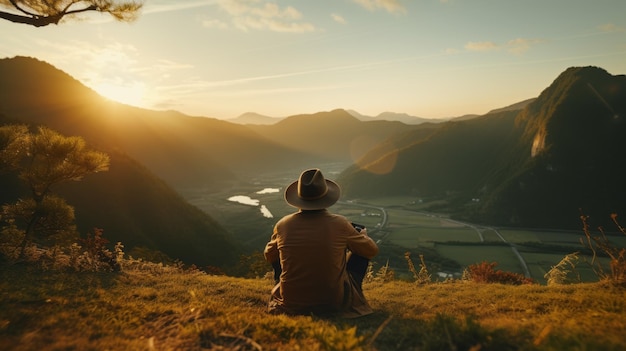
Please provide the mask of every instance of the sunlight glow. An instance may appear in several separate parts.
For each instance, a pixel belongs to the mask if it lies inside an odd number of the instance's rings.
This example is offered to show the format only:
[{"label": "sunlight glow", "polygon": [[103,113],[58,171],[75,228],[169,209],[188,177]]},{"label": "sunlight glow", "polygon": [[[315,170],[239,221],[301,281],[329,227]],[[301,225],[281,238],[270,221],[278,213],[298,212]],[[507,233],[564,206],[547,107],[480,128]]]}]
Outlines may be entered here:
[{"label": "sunlight glow", "polygon": [[144,101],[145,87],[139,83],[134,83],[130,85],[123,86],[108,82],[102,82],[93,87],[94,90],[104,97],[124,104],[141,107]]}]

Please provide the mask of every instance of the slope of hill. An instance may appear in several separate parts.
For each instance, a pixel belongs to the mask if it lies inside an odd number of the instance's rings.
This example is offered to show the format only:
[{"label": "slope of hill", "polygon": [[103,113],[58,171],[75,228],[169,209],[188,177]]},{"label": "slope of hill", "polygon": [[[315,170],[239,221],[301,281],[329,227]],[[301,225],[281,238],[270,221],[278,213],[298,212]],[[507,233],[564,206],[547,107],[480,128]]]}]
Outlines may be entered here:
[{"label": "slope of hill", "polygon": [[491,110],[487,114],[503,112],[508,111],[512,111],[521,110],[523,109],[529,104],[536,100],[536,98],[531,98],[504,107]]},{"label": "slope of hill", "polygon": [[579,209],[598,218],[609,218],[609,213],[626,213],[626,205],[620,195],[626,193],[626,186],[622,179],[626,169],[622,161],[626,158],[625,118],[626,114],[626,77],[612,76],[602,69],[591,67],[566,69],[536,100],[529,103],[524,110],[506,109],[502,112],[492,112],[480,118],[457,122],[451,122],[430,136],[416,135],[412,144],[410,136],[394,150],[388,149],[386,154],[365,155],[367,167],[352,167],[343,173],[340,179],[348,196],[363,197],[385,194],[413,194],[417,196],[448,196],[454,194],[459,203],[469,203],[472,198],[481,198],[481,204],[475,204],[463,215],[470,220],[501,225],[568,228],[579,227]]},{"label": "slope of hill", "polygon": [[[42,123],[67,134],[82,136],[100,149],[111,155],[110,171],[88,176],[82,181],[63,185],[57,189],[76,210],[78,228],[82,235],[96,227],[104,230],[107,239],[124,243],[129,251],[136,246],[162,251],[172,258],[199,265],[223,266],[234,261],[240,248],[231,240],[229,233],[208,215],[191,206],[148,170],[129,157],[123,148],[123,136],[108,129],[107,124],[94,113],[101,107],[101,113],[120,108],[118,112],[133,111],[105,101],[94,93],[61,72],[33,59],[17,58],[12,60],[0,60],[0,108],[5,114],[0,115],[0,123]],[[15,174],[1,174],[0,181],[3,190],[0,194],[0,203],[12,203],[29,192],[20,185]],[[154,142],[142,141],[139,131],[134,140],[138,145],[154,145]],[[177,165],[174,161],[161,165],[166,169]],[[47,84],[33,84],[35,75]],[[185,161],[184,154],[171,156],[179,160]],[[114,116],[119,120],[123,120],[125,116]],[[215,172],[220,172],[216,166]]]},{"label": "slope of hill", "polygon": [[354,165],[342,173],[338,180],[342,184],[345,195],[349,197],[374,197],[384,195],[397,195],[412,194],[417,197],[441,196],[452,193],[461,193],[467,195],[473,191],[477,183],[490,173],[492,166],[498,162],[501,157],[502,146],[516,136],[512,134],[516,112],[503,113],[460,122],[449,122],[426,134],[422,129],[407,133],[400,138],[394,139],[395,145],[390,143],[385,148],[372,150]]},{"label": "slope of hill", "polygon": [[380,113],[376,116],[369,116],[363,115],[353,110],[348,110],[347,112],[356,118],[362,121],[376,121],[381,120],[402,122],[403,123],[411,125],[415,125],[423,123],[439,123],[444,122],[448,119],[442,119],[426,118],[414,116],[404,113],[391,112],[389,111]]},{"label": "slope of hill", "polygon": [[243,126],[216,119],[188,116],[172,111],[152,111],[128,106],[106,100],[71,77],[48,64],[31,58],[17,57],[0,60],[0,111],[28,123],[44,124],[64,134],[83,136],[89,143],[105,149],[119,149],[129,154],[176,188],[198,187],[217,188],[236,180],[239,173],[256,172],[275,167],[299,166],[310,157],[302,151],[297,152],[262,136]]},{"label": "slope of hill", "polygon": [[304,115],[298,115],[289,117],[272,126],[250,126],[254,131],[283,145],[304,152],[308,152],[329,161],[350,162],[358,159],[373,146],[389,137],[405,131],[420,128],[420,126],[409,126],[400,122],[380,121],[361,122],[344,110],[338,109],[333,111]]},{"label": "slope of hill", "polygon": [[365,283],[364,292],[375,312],[369,316],[350,320],[312,316],[269,315],[264,311],[272,284],[268,279],[248,279],[206,275],[195,272],[183,272],[177,269],[125,264],[123,274],[99,273],[71,274],[28,270],[20,266],[0,268],[0,348],[4,350],[230,350],[321,350],[372,351],[420,350],[424,351],[457,350],[499,351],[504,350],[623,350],[626,346],[623,332],[626,325],[626,311],[623,288],[597,283],[554,286],[485,284],[468,282],[420,284],[399,281]]},{"label": "slope of hill", "polygon": [[81,233],[86,233],[94,228],[104,229],[104,236],[113,243],[120,242],[125,245],[127,251],[132,252],[134,248],[147,249],[164,253],[171,258],[202,267],[210,266],[225,267],[234,264],[242,250],[227,230],[206,213],[191,205],[165,183],[140,164],[123,154],[114,151],[110,153],[111,163],[110,170],[86,177],[82,181],[62,184],[57,191],[69,204],[75,207],[77,226]]},{"label": "slope of hill", "polygon": [[549,226],[553,223],[566,223],[579,216],[581,211],[601,223],[608,221],[611,213],[626,214],[626,204],[623,200],[626,187],[623,177],[626,172],[626,137],[626,75],[613,76],[604,70],[594,67],[572,67],[563,72],[548,88],[517,117],[516,124],[523,134],[514,147],[514,165],[503,163],[503,167],[510,170],[507,177],[503,177],[486,198],[481,213],[500,219],[501,223],[541,226]]},{"label": "slope of hill", "polygon": [[230,119],[226,120],[233,123],[242,124],[268,125],[276,124],[275,123],[279,122],[282,118],[275,117],[271,117],[252,112],[247,112],[235,118]]}]

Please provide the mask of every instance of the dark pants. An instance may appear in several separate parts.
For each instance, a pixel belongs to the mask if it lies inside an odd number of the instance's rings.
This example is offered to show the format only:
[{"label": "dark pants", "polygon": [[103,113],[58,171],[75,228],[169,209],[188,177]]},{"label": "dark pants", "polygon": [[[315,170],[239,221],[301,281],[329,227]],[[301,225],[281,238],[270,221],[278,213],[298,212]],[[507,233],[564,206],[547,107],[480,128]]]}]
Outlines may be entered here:
[{"label": "dark pants", "polygon": [[[369,263],[369,259],[352,253],[347,263],[346,269],[348,273],[354,280],[357,284],[357,288],[362,291],[362,283],[365,277]],[[274,279],[277,284],[279,282],[282,269],[279,261],[271,263],[274,271]]]}]

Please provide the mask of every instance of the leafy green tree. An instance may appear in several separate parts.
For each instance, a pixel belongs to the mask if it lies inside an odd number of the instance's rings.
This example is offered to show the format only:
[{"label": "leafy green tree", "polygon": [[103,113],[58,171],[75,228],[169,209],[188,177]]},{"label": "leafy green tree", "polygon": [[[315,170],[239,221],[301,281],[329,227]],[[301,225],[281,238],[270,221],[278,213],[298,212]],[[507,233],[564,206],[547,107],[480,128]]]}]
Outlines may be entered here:
[{"label": "leafy green tree", "polygon": [[64,18],[73,18],[82,13],[92,11],[109,14],[115,19],[119,21],[128,22],[134,21],[143,5],[143,2],[138,1],[114,0],[0,0],[0,8],[6,8],[10,11],[0,11],[0,18],[16,23],[31,25],[37,27],[46,26],[50,24],[57,24]]},{"label": "leafy green tree", "polygon": [[78,136],[66,137],[46,127],[39,127],[36,133],[29,133],[27,126],[17,125],[0,127],[0,163],[4,168],[16,171],[31,192],[31,199],[19,200],[16,204],[3,206],[3,220],[25,227],[19,256],[23,256],[27,244],[35,237],[43,239],[51,239],[56,242],[75,233],[73,208],[62,199],[51,194],[52,187],[65,181],[78,181],[88,174],[108,170],[110,160],[107,154],[87,148],[85,140]]}]

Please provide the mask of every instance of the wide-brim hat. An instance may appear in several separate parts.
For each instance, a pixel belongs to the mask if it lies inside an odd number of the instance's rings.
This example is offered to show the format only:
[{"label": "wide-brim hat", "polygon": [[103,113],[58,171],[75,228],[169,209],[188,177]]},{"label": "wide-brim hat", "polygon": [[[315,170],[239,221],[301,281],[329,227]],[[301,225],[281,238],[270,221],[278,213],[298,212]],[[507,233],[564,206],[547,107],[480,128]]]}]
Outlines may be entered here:
[{"label": "wide-brim hat", "polygon": [[319,169],[309,169],[302,172],[298,180],[292,183],[286,188],[284,196],[287,203],[292,206],[300,209],[309,210],[325,209],[331,206],[337,202],[340,196],[341,192],[339,185],[331,180],[325,179],[322,173]]}]

